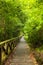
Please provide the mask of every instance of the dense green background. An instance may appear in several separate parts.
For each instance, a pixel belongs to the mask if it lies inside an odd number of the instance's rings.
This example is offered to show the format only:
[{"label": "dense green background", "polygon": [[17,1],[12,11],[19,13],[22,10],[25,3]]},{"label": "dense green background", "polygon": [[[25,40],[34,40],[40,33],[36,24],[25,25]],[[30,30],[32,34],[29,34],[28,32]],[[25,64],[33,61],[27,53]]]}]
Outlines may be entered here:
[{"label": "dense green background", "polygon": [[[30,46],[36,48],[34,47],[38,47],[42,45],[43,45],[43,0],[28,0],[30,1],[26,0],[27,1],[23,3],[25,3],[25,11],[24,11],[27,15],[28,19],[27,20],[24,27],[24,36],[27,41],[28,42]],[[26,4],[26,2],[27,2],[27,3]]]},{"label": "dense green background", "polygon": [[10,38],[19,36],[22,31],[24,33],[24,37],[31,46],[35,48],[36,47],[41,46],[39,45],[43,45],[43,0],[0,0],[0,41],[2,41]]},{"label": "dense green background", "polygon": [[[16,0],[0,0],[0,41],[6,40],[6,39],[9,39],[13,37],[16,37],[19,36],[22,30],[22,27],[23,27],[23,22],[25,18],[25,14],[22,12],[21,7],[18,0],[18,2]],[[23,16],[24,16],[24,17]],[[23,17],[23,18],[22,17]]]}]

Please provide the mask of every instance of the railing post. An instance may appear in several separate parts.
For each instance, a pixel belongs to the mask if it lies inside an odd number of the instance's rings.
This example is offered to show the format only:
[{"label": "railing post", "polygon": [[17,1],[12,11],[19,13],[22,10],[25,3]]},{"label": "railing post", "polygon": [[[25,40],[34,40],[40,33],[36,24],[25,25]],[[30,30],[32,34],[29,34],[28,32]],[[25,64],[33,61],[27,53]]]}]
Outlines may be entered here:
[{"label": "railing post", "polygon": [[2,49],[0,45],[0,65],[2,65]]}]

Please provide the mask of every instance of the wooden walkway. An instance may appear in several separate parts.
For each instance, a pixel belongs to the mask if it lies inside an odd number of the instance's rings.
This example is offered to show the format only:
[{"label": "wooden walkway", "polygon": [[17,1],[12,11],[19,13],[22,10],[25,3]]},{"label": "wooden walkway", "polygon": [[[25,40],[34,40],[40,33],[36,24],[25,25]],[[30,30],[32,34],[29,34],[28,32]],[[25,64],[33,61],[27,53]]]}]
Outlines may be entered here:
[{"label": "wooden walkway", "polygon": [[38,65],[31,51],[30,50],[29,46],[28,45],[24,39],[25,38],[21,38],[20,42],[14,50],[8,59],[5,63],[5,65]]}]

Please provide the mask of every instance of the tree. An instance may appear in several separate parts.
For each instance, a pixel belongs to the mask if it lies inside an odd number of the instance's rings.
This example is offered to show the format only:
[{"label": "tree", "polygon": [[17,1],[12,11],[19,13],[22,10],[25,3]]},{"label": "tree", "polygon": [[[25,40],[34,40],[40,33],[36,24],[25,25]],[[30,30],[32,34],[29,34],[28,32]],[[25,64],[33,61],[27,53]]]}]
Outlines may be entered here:
[{"label": "tree", "polygon": [[36,47],[42,45],[43,41],[43,26],[42,28],[43,24],[43,4],[42,0],[41,1],[39,4],[39,0],[31,0],[33,1],[29,0],[28,4],[30,4],[25,7],[28,7],[27,11],[28,19],[26,23],[25,22],[24,31],[24,35],[25,39],[29,42],[31,46],[35,48]]},{"label": "tree", "polygon": [[[22,28],[22,24],[20,18],[17,16],[18,14],[19,13],[18,10],[20,10],[20,8],[18,8],[18,4],[16,4],[17,1],[15,2],[15,0],[13,1],[13,0],[0,0],[0,13],[1,15],[0,15],[0,41],[5,40],[5,39],[8,39],[13,37],[16,37],[20,35],[20,32]],[[20,7],[20,6],[19,7]],[[21,14],[21,13],[20,13]]]}]

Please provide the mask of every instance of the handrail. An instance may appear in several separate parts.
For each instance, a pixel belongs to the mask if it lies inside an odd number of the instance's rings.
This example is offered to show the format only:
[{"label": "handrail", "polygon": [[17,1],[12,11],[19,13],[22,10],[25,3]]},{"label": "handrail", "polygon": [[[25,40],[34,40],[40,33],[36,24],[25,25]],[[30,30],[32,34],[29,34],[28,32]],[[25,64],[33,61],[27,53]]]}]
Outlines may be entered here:
[{"label": "handrail", "polygon": [[[20,36],[7,40],[6,40],[2,42],[0,42],[0,65],[4,65],[3,64],[6,58],[8,58],[9,55],[16,46],[19,40],[22,36],[21,34]],[[5,55],[6,56],[4,60],[3,58],[3,51]],[[10,49],[10,53],[9,51]]]},{"label": "handrail", "polygon": [[[14,40],[15,40],[19,37],[14,37],[16,38],[12,38],[8,40],[6,40],[2,42],[0,42],[0,45],[2,45],[7,42]],[[23,35],[18,36],[21,37]]]},{"label": "handrail", "polygon": [[0,42],[0,45],[4,45],[2,44],[5,43],[15,39],[16,38],[11,38],[13,39],[6,40],[2,42]]}]

